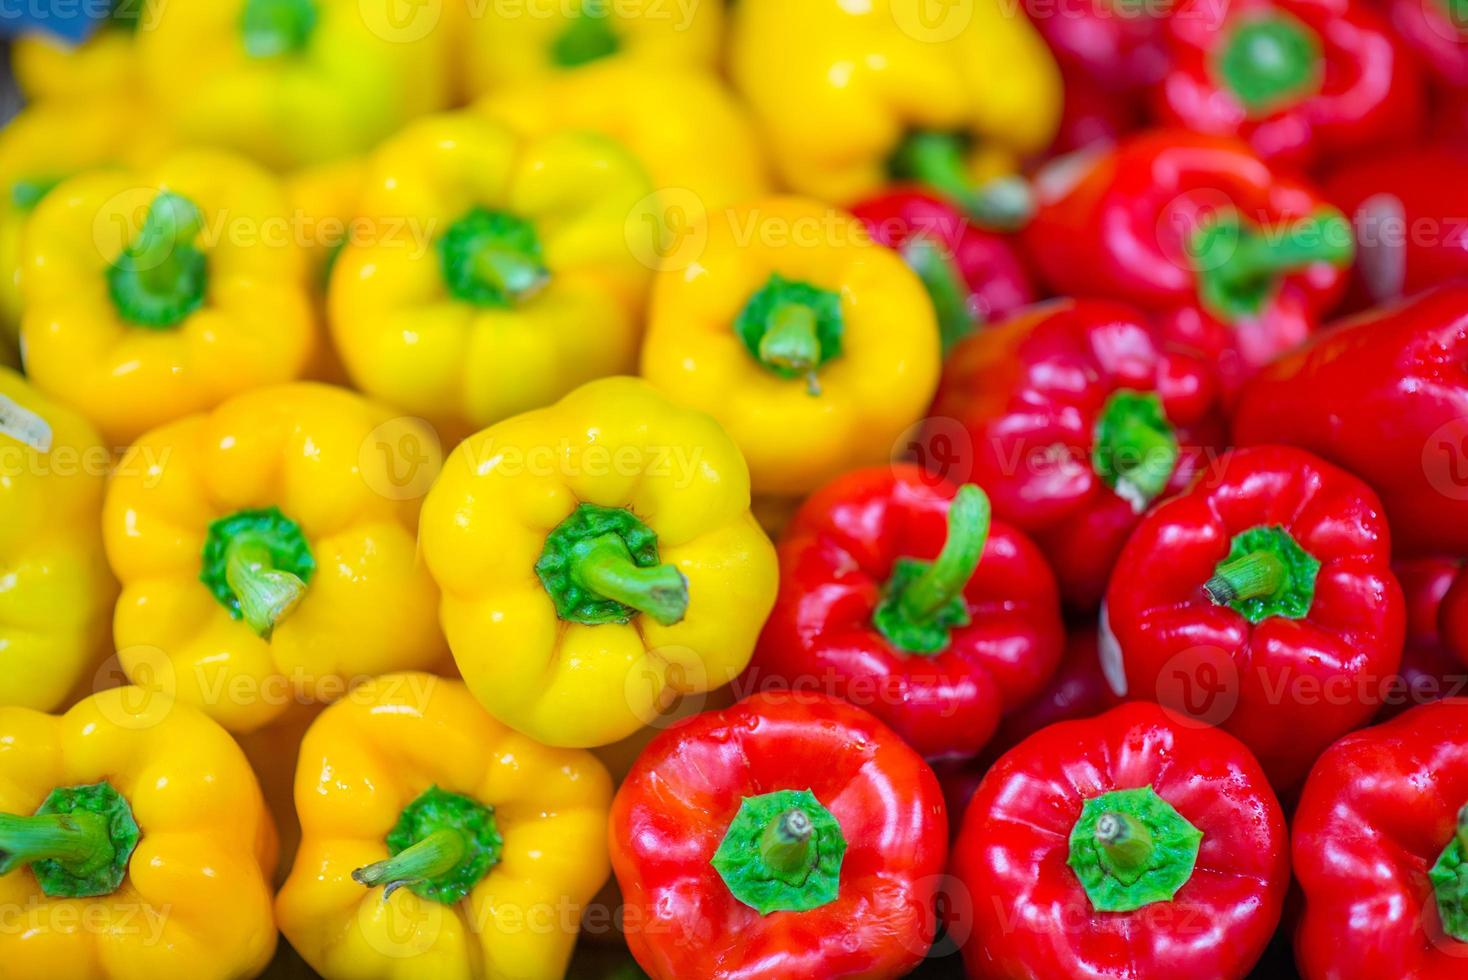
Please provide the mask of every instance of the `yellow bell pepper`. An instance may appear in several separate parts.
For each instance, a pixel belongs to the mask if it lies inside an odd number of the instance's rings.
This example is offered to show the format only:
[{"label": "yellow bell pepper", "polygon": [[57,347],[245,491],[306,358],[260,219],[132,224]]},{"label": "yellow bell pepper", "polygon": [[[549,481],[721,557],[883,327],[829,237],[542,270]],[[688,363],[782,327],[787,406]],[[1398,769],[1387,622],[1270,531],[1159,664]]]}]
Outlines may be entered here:
[{"label": "yellow bell pepper", "polygon": [[139,30],[152,29],[158,0],[115,0],[111,15],[84,43],[73,44],[43,33],[26,34],[14,40],[11,50],[11,64],[17,86],[29,102],[56,99],[74,103],[82,103],[99,97],[137,91],[141,81],[136,39]]},{"label": "yellow bell pepper", "polygon": [[658,273],[641,361],[643,375],[677,401],[710,413],[723,425],[748,461],[756,494],[803,495],[848,469],[887,461],[900,435],[923,415],[934,392],[940,368],[940,338],[932,305],[921,283],[896,252],[874,245],[855,217],[802,198],[773,198],[711,217],[706,227],[690,239],[701,244],[696,259]]},{"label": "yellow bell pepper", "polygon": [[421,534],[424,557],[443,594],[440,616],[455,659],[470,688],[496,718],[546,744],[585,747],[616,742],[656,719],[679,696],[725,685],[743,669],[774,599],[777,572],[772,546],[749,512],[748,471],[734,444],[709,416],[674,406],[638,378],[608,378],[587,384],[551,407],[512,418],[472,437],[455,450],[425,502]]},{"label": "yellow bell pepper", "polygon": [[[762,196],[770,186],[764,153],[747,111],[716,76],[708,72],[613,60],[510,88],[482,99],[475,108],[529,138],[540,138],[569,129],[598,132],[622,144],[644,166],[658,191],[672,194],[663,211],[693,203],[700,210],[723,207]],[[674,227],[667,234],[677,234],[680,224],[696,216],[667,215]]]},{"label": "yellow bell pepper", "polygon": [[21,277],[23,232],[27,219],[43,197],[63,179],[85,171],[126,163],[143,166],[156,162],[165,148],[166,137],[158,131],[139,126],[139,115],[134,104],[117,98],[96,97],[80,102],[48,101],[26,106],[0,130],[0,336],[7,346],[17,343],[22,304]]},{"label": "yellow bell pepper", "polygon": [[1059,72],[1046,45],[1019,8],[1000,0],[935,3],[931,0],[805,0],[740,0],[732,16],[731,73],[763,128],[777,167],[793,190],[844,205],[853,204],[898,177],[923,181],[952,196],[978,219],[999,225],[1021,218],[1026,204],[1018,182],[994,180],[1015,171],[1020,157],[1044,150],[1058,126],[1062,94]]},{"label": "yellow bell pepper", "polygon": [[198,711],[131,686],[91,695],[59,717],[17,707],[0,708],[0,970],[10,980],[89,977],[110,980],[224,980],[258,975],[270,961],[276,942],[269,878],[275,851],[274,832],[246,758],[225,731]]},{"label": "yellow bell pepper", "polygon": [[605,61],[630,61],[637,64],[703,69],[716,68],[720,55],[724,19],[723,4],[701,0],[478,0],[468,0],[467,16],[461,17],[459,75],[469,99],[515,84]]},{"label": "yellow bell pepper", "polygon": [[108,489],[102,518],[107,555],[122,586],[113,633],[123,668],[132,682],[202,708],[232,731],[248,732],[272,721],[295,703],[332,700],[353,680],[391,670],[435,667],[445,659],[445,645],[434,620],[438,595],[415,550],[418,503],[439,468],[437,442],[422,426],[349,392],[315,383],[256,390],[231,400],[210,414],[192,416],[146,434],[130,449]]},{"label": "yellow bell pepper", "polygon": [[316,354],[317,334],[305,280],[304,255],[296,241],[283,188],[269,174],[243,159],[214,150],[176,154],[142,177],[114,171],[88,173],[69,179],[47,194],[33,212],[25,233],[22,283],[25,305],[22,326],[26,370],[38,387],[83,412],[114,444],[123,445],[153,426],[215,405],[239,391],[298,378]]},{"label": "yellow bell pepper", "polygon": [[410,672],[371,680],[325,711],[306,733],[294,792],[304,834],[294,869],[277,899],[278,923],[292,946],[327,980],[385,978],[552,978],[564,976],[583,907],[610,873],[605,829],[613,788],[604,768],[585,751],[547,748],[494,721],[460,682]]},{"label": "yellow bell pepper", "polygon": [[651,268],[642,262],[657,232],[638,210],[651,208],[650,185],[637,163],[620,146],[594,134],[562,133],[525,141],[483,116],[464,111],[417,121],[380,148],[371,159],[361,210],[371,223],[337,257],[330,287],[331,328],[338,349],[357,387],[459,436],[523,410],[546,405],[586,380],[633,369]]},{"label": "yellow bell pepper", "polygon": [[0,705],[18,705],[41,710],[55,710],[77,690],[88,688],[101,661],[110,651],[110,617],[117,588],[105,561],[99,524],[105,478],[113,460],[90,425],[83,418],[43,397],[14,372],[0,368],[0,554],[5,555],[4,575],[0,577]]},{"label": "yellow bell pepper", "polygon": [[406,4],[396,0],[195,0],[160,4],[155,26],[139,33],[140,60],[148,91],[186,141],[235,149],[280,170],[327,161],[365,151],[411,118],[447,105],[450,79],[438,22],[440,4]]}]

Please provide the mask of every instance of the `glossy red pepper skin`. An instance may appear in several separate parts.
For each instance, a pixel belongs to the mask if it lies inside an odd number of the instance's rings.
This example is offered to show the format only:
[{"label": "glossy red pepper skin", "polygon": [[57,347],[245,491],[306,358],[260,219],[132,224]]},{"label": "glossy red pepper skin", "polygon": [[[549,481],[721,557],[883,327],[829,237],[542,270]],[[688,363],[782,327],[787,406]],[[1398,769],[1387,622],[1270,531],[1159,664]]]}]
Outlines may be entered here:
[{"label": "glossy red pepper skin", "polygon": [[[962,949],[970,978],[1075,977],[1151,980],[1202,977],[1236,980],[1245,976],[1263,952],[1279,920],[1289,878],[1288,843],[1282,811],[1260,767],[1241,743],[1219,730],[1198,726],[1153,704],[1132,703],[1087,720],[1065,722],[1042,730],[1002,757],[981,783],[964,819],[951,868],[959,883],[951,902],[956,913],[971,915],[972,931]],[[1067,860],[1070,834],[1085,799],[1113,790],[1149,786],[1204,834],[1194,872],[1170,902],[1153,903],[1130,912],[1095,912]]]},{"label": "glossy red pepper skin", "polygon": [[1427,292],[1405,303],[1345,321],[1266,369],[1244,391],[1233,426],[1237,444],[1284,443],[1301,446],[1361,476],[1380,494],[1387,510],[1396,547],[1405,555],[1468,554],[1468,352],[1468,286],[1454,285]]},{"label": "glossy red pepper skin", "polygon": [[[1291,168],[1308,169],[1342,154],[1413,138],[1421,129],[1425,114],[1424,84],[1420,68],[1381,16],[1361,0],[1185,0],[1167,22],[1166,33],[1170,67],[1154,91],[1157,114],[1163,122],[1199,132],[1245,139],[1264,158]],[[1315,42],[1316,84],[1252,107],[1228,83],[1219,63],[1238,27],[1263,18],[1283,18],[1302,28]]]},{"label": "glossy red pepper skin", "polygon": [[[900,252],[924,281],[935,299],[946,348],[965,334],[1035,301],[1035,289],[1016,247],[1005,236],[977,227],[956,207],[922,190],[901,188],[861,203],[851,209],[876,242]],[[928,277],[933,274],[951,276],[961,303],[949,312],[941,294],[935,294]],[[914,254],[922,245],[937,246],[936,256]]]},{"label": "glossy red pepper skin", "polygon": [[898,464],[848,473],[808,498],[780,539],[780,591],[743,682],[746,690],[777,688],[820,691],[849,700],[872,712],[927,758],[978,753],[997,728],[1002,713],[1021,706],[1045,687],[1060,661],[1065,635],[1054,578],[1040,550],[1022,533],[1002,521],[993,521],[979,563],[963,594],[971,624],[954,628],[947,648],[933,656],[902,652],[873,625],[873,614],[898,558],[934,559],[942,549],[947,535],[946,517],[957,487],[926,475],[914,464]]},{"label": "glossy red pepper skin", "polygon": [[1146,118],[1145,90],[1162,76],[1168,64],[1163,37],[1164,20],[1170,3],[1120,4],[1082,0],[1026,0],[1027,13],[1056,58],[1064,80],[1065,94],[1060,129],[1051,152],[1069,152],[1099,142],[1112,141],[1141,126]]},{"label": "glossy red pepper skin", "polygon": [[1449,0],[1386,0],[1385,5],[1390,22],[1396,33],[1416,54],[1443,88],[1444,100],[1462,99],[1468,87],[1468,25],[1451,15]]},{"label": "glossy red pepper skin", "polygon": [[[653,741],[633,767],[614,799],[609,831],[612,862],[629,917],[628,940],[635,958],[654,980],[828,976],[897,977],[914,967],[927,954],[936,924],[934,900],[947,855],[947,826],[941,791],[930,767],[886,726],[864,710],[824,695],[761,693],[722,711],[704,713],[674,726]],[[778,911],[763,917],[734,898],[710,862],[744,798],[785,789],[810,790],[836,817],[847,843],[836,900],[806,912]]]},{"label": "glossy red pepper skin", "polygon": [[[1349,473],[1293,447],[1265,446],[1226,453],[1215,471],[1184,494],[1160,505],[1138,526],[1116,565],[1104,615],[1116,643],[1111,677],[1124,676],[1126,697],[1156,700],[1199,721],[1218,725],[1247,744],[1282,794],[1296,788],[1320,753],[1335,739],[1368,721],[1380,705],[1382,689],[1398,671],[1404,639],[1405,605],[1401,588],[1390,568],[1391,540],[1381,503],[1371,489]],[[1298,546],[1320,563],[1310,603],[1300,619],[1275,614],[1253,624],[1231,606],[1215,604],[1202,587],[1229,556],[1234,537],[1255,527],[1283,528]]]},{"label": "glossy red pepper skin", "polygon": [[1038,306],[964,341],[949,355],[921,442],[923,463],[957,481],[973,480],[988,492],[996,515],[1032,536],[1055,568],[1066,605],[1082,611],[1094,609],[1103,595],[1113,562],[1141,515],[1104,480],[1093,463],[1097,426],[1108,398],[1121,389],[1157,393],[1182,449],[1167,492],[1185,487],[1202,462],[1222,444],[1225,434],[1219,384],[1205,355],[1183,345],[1166,341],[1135,308],[1094,300],[1063,300]]},{"label": "glossy red pepper skin", "polygon": [[1334,171],[1325,184],[1326,195],[1351,219],[1357,233],[1357,254],[1352,283],[1352,305],[1359,309],[1399,300],[1453,279],[1468,278],[1468,185],[1461,177],[1468,169],[1468,147],[1415,147],[1353,161]]},{"label": "glossy red pepper skin", "polygon": [[[1399,560],[1392,565],[1406,599],[1406,637],[1399,675],[1401,683],[1386,691],[1377,721],[1388,720],[1415,706],[1450,697],[1468,695],[1468,667],[1448,648],[1443,627],[1446,612],[1443,601],[1460,578],[1468,585],[1463,562],[1457,559],[1437,557]],[[1459,586],[1459,595],[1468,596],[1468,588]]]},{"label": "glossy red pepper skin", "polygon": [[1296,961],[1307,980],[1376,980],[1385,976],[1410,980],[1445,980],[1462,977],[1467,946],[1443,934],[1427,872],[1454,835],[1459,810],[1468,799],[1468,700],[1452,699],[1418,707],[1385,724],[1347,735],[1322,756],[1307,781],[1293,820],[1292,863],[1305,900],[1295,937]]},{"label": "glossy red pepper skin", "polygon": [[1280,276],[1258,311],[1239,316],[1207,307],[1203,298],[1194,237],[1199,229],[1222,214],[1236,213],[1248,224],[1278,235],[1327,205],[1318,191],[1303,182],[1279,174],[1237,139],[1158,129],[1130,137],[1113,148],[1060,159],[1041,171],[1034,184],[1039,208],[1022,235],[1025,251],[1050,287],[1059,294],[1105,298],[1133,304],[1152,315],[1170,338],[1200,349],[1214,361],[1226,389],[1231,391],[1262,365],[1304,340],[1342,296],[1346,281],[1345,269],[1323,260]]}]

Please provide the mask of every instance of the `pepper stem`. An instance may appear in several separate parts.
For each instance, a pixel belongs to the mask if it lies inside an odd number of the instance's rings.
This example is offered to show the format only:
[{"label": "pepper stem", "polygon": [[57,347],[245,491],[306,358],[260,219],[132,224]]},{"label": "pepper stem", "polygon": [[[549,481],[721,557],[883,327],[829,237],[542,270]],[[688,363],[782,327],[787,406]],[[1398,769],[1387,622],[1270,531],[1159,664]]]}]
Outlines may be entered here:
[{"label": "pepper stem", "polygon": [[783,812],[770,822],[761,838],[760,849],[762,859],[769,868],[784,876],[799,876],[813,865],[815,856],[812,836],[815,829],[808,814],[800,808],[792,808]]},{"label": "pepper stem", "polygon": [[203,214],[193,202],[176,193],[165,191],[155,197],[139,231],[107,271],[109,291],[118,313],[129,322],[148,327],[171,327],[181,322],[202,304],[206,285],[206,262],[204,254],[193,243],[206,224]]},{"label": "pepper stem", "polygon": [[873,625],[894,648],[906,653],[931,656],[947,648],[953,627],[967,625],[971,619],[962,593],[979,563],[991,527],[991,506],[988,498],[978,486],[965,483],[954,497],[947,516],[947,537],[939,556],[931,562],[902,557],[895,563],[883,597],[873,614]]},{"label": "pepper stem", "polygon": [[1323,79],[1323,53],[1319,35],[1293,16],[1277,14],[1248,18],[1227,35],[1221,50],[1217,69],[1227,87],[1251,115],[1263,114],[1293,103],[1317,90]]},{"label": "pepper stem", "polygon": [[975,188],[965,162],[967,139],[951,133],[917,132],[907,137],[892,156],[889,167],[894,177],[916,181],[931,188],[959,205],[973,221],[986,227],[1001,230],[1013,230],[1025,224],[1034,212],[1034,198],[1028,182],[1018,177],[1001,177]]},{"label": "pepper stem", "polygon": [[1270,596],[1279,591],[1286,578],[1287,570],[1283,562],[1272,553],[1260,551],[1247,554],[1219,565],[1204,587],[1211,600],[1218,605],[1226,605],[1239,601]]},{"label": "pepper stem", "polygon": [[352,871],[352,879],[369,888],[379,885],[386,885],[382,898],[386,901],[397,888],[448,875],[469,855],[469,845],[462,832],[447,827],[433,832],[389,858]]},{"label": "pepper stem", "polygon": [[807,374],[820,364],[821,346],[817,331],[817,314],[810,306],[799,303],[788,303],[778,306],[770,317],[769,328],[759,342],[759,359],[767,366],[798,374]]},{"label": "pepper stem", "polygon": [[245,51],[252,58],[267,58],[300,52],[306,48],[317,24],[318,14],[315,0],[247,0],[241,15],[240,24]]},{"label": "pepper stem", "polygon": [[1175,431],[1168,420],[1159,395],[1155,392],[1142,392],[1122,388],[1109,397],[1097,422],[1091,463],[1096,473],[1140,514],[1167,488],[1181,453]]},{"label": "pepper stem", "polygon": [[616,53],[620,47],[620,40],[611,27],[610,13],[605,6],[605,0],[583,0],[580,9],[574,16],[571,22],[553,43],[551,50],[552,58],[557,65],[568,68],[578,67]]},{"label": "pepper stem", "polygon": [[1153,837],[1146,825],[1130,814],[1112,811],[1102,814],[1096,821],[1095,838],[1101,858],[1116,877],[1127,884],[1134,883],[1149,866],[1154,849]]},{"label": "pepper stem", "polygon": [[109,829],[109,819],[102,814],[86,811],[26,816],[0,814],[0,875],[7,874],[20,866],[43,860],[56,860],[68,872],[80,877],[91,875],[114,860],[116,853]]},{"label": "pepper stem", "polygon": [[1446,934],[1461,942],[1468,942],[1468,804],[1458,810],[1454,834],[1428,872],[1428,877],[1433,887],[1439,918]]},{"label": "pepper stem", "polygon": [[645,568],[636,564],[626,543],[619,534],[606,533],[575,543],[571,556],[571,577],[576,584],[600,596],[647,614],[660,624],[670,627],[685,617],[689,601],[687,578],[674,566],[665,564]]},{"label": "pepper stem", "polygon": [[241,533],[231,541],[226,552],[225,579],[238,602],[243,619],[260,637],[268,639],[282,620],[292,612],[304,597],[307,589],[305,581],[293,573],[276,568],[270,545],[255,534]]},{"label": "pepper stem", "polygon": [[517,303],[530,298],[543,289],[550,279],[549,273],[536,257],[514,249],[484,246],[472,256],[473,268],[480,281],[490,286]]},{"label": "pepper stem", "polygon": [[1350,222],[1336,209],[1323,208],[1310,215],[1293,221],[1284,229],[1259,228],[1248,224],[1236,213],[1225,215],[1201,227],[1190,247],[1197,262],[1200,299],[1211,312],[1229,322],[1257,313],[1276,289],[1281,277],[1322,263],[1341,268],[1350,264],[1356,251]]},{"label": "pepper stem", "polygon": [[927,621],[960,595],[977,568],[990,530],[991,510],[987,496],[974,484],[965,484],[958,492],[950,506],[947,518],[947,536],[944,546],[936,560],[903,589],[899,601],[904,612],[915,621]]}]

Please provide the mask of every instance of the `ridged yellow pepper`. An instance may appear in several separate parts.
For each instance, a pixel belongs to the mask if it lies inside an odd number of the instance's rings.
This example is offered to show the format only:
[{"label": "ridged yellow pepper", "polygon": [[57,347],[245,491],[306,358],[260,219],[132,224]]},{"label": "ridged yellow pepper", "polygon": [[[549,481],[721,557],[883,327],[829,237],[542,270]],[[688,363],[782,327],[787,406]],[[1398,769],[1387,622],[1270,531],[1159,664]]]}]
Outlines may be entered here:
[{"label": "ridged yellow pepper", "polygon": [[112,461],[92,427],[79,416],[40,395],[18,375],[0,367],[0,554],[4,554],[4,575],[0,577],[0,705],[18,705],[41,710],[55,710],[76,690],[86,687],[104,656],[110,652],[110,619],[117,588],[103,555],[100,522],[104,482]]},{"label": "ridged yellow pepper", "polygon": [[437,14],[438,4],[405,4],[398,0],[197,0],[160,4],[154,26],[138,33],[139,54],[148,92],[187,142],[231,148],[282,170],[363,152],[411,118],[447,105],[450,81]]},{"label": "ridged yellow pepper", "polygon": [[416,553],[418,503],[440,465],[434,434],[353,393],[323,385],[305,383],[254,391],[230,400],[210,414],[192,416],[145,434],[129,451],[107,490],[102,526],[109,561],[123,587],[114,622],[115,644],[130,681],[202,708],[232,731],[248,732],[273,720],[294,704],[341,696],[347,682],[391,670],[433,668],[447,658],[435,617],[438,594]]},{"label": "ridged yellow pepper", "polygon": [[473,112],[461,112],[422,119],[382,146],[372,157],[361,211],[372,223],[335,260],[329,302],[333,337],[355,385],[386,402],[426,418],[448,433],[459,436],[521,411],[546,405],[586,380],[633,369],[651,270],[646,260],[657,231],[638,210],[652,207],[650,184],[635,160],[618,145],[595,134],[564,133],[528,140]]},{"label": "ridged yellow pepper", "polygon": [[239,391],[298,378],[316,354],[317,333],[305,280],[304,260],[281,184],[254,164],[216,150],[177,153],[142,177],[116,171],[92,172],[68,179],[45,196],[32,214],[24,236],[22,333],[26,371],[38,387],[82,412],[117,446],[125,445],[148,428],[213,406]]},{"label": "ridged yellow pepper", "polygon": [[[527,137],[538,138],[568,130],[595,131],[622,144],[644,166],[658,191],[688,192],[705,208],[718,208],[759,197],[769,189],[769,177],[764,153],[748,113],[717,76],[707,72],[614,60],[510,88],[483,98],[475,108]],[[667,207],[679,206],[680,200],[673,199]]]},{"label": "ridged yellow pepper", "polygon": [[723,4],[704,0],[457,0],[468,5],[459,25],[461,41],[459,72],[466,95],[471,98],[511,85],[603,61],[631,61],[639,64],[704,69],[715,69],[720,55],[724,18]]},{"label": "ridged yellow pepper", "polygon": [[165,137],[158,131],[139,127],[135,105],[120,99],[97,97],[79,102],[46,101],[26,106],[0,130],[0,336],[7,346],[17,343],[22,307],[21,275],[23,231],[30,214],[52,188],[69,176],[106,166],[128,163],[146,165],[157,161],[165,146]]},{"label": "ridged yellow pepper", "polygon": [[563,977],[578,930],[581,910],[609,874],[605,827],[613,789],[604,768],[586,751],[547,748],[491,719],[460,682],[410,672],[371,680],[323,712],[304,738],[295,793],[304,836],[293,871],[277,898],[278,921],[290,944],[327,980],[389,978],[537,978]]},{"label": "ridged yellow pepper", "polygon": [[765,132],[773,158],[789,186],[799,192],[847,206],[877,191],[895,177],[925,181],[966,206],[975,218],[998,224],[1021,218],[1025,203],[1014,181],[990,182],[1014,171],[1020,157],[1044,150],[1058,126],[1062,94],[1059,72],[1045,44],[1019,7],[1001,0],[868,0],[859,4],[843,0],[740,0],[733,14],[730,48],[731,72]]},{"label": "ridged yellow pepper", "polygon": [[79,103],[102,97],[137,91],[141,81],[136,38],[139,29],[153,26],[152,12],[158,5],[156,0],[116,0],[110,17],[83,43],[73,44],[44,33],[27,34],[15,39],[11,49],[11,66],[18,87],[28,102],[56,99]]},{"label": "ridged yellow pepper", "polygon": [[934,392],[940,367],[940,338],[932,305],[922,284],[896,252],[874,245],[858,221],[847,213],[801,198],[772,198],[715,215],[689,240],[692,251],[656,276],[642,360],[643,375],[675,400],[714,415],[748,460],[756,494],[803,495],[843,471],[888,460],[901,434],[922,416]]},{"label": "ridged yellow pepper", "polygon": [[735,445],[709,416],[675,406],[638,378],[608,378],[587,384],[551,407],[512,418],[474,436],[455,449],[425,503],[421,532],[423,554],[442,591],[441,619],[456,661],[470,688],[495,717],[546,744],[585,747],[617,742],[653,720],[680,694],[702,692],[726,684],[744,668],[774,597],[777,573],[772,546],[750,514],[748,471]]},{"label": "ridged yellow pepper", "polygon": [[254,776],[242,752],[225,731],[196,710],[131,686],[89,696],[59,717],[17,707],[0,708],[0,970],[10,980],[88,977],[100,980],[227,980],[258,975],[269,962],[277,941],[268,875],[275,856],[275,836]]}]

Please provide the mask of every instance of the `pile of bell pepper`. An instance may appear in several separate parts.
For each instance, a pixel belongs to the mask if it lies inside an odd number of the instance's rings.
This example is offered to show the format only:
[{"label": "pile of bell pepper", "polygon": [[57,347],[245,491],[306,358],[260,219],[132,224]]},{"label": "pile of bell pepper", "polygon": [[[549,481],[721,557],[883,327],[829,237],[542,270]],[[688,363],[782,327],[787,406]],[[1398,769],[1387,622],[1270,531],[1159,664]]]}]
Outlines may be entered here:
[{"label": "pile of bell pepper", "polygon": [[1434,980],[1468,974],[1468,57],[1468,10],[1460,0],[432,0],[42,0],[0,12],[0,977],[549,980],[895,978]]}]

